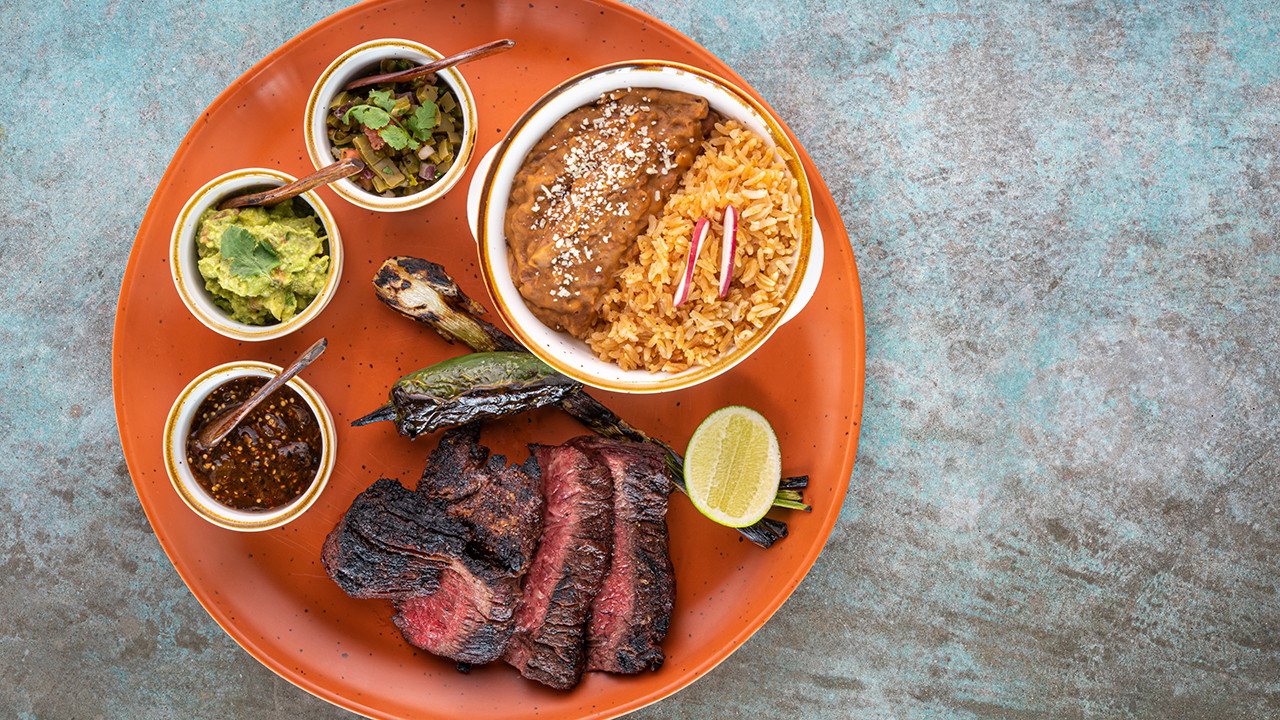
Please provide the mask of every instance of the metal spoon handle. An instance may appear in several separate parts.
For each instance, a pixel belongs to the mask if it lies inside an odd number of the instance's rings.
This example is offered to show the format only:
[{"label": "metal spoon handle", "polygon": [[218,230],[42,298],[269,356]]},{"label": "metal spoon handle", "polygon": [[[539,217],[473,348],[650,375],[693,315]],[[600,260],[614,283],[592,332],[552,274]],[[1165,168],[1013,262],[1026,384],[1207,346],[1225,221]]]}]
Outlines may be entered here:
[{"label": "metal spoon handle", "polygon": [[359,78],[348,83],[343,89],[348,91],[374,84],[389,82],[404,82],[456,65],[486,57],[509,49],[515,45],[515,40],[503,39],[490,42],[420,66],[401,71]]},{"label": "metal spoon handle", "polygon": [[203,447],[212,447],[222,440],[246,416],[269,395],[291,379],[322,354],[327,347],[327,338],[321,338],[287,367],[261,387],[232,413],[217,419],[201,431],[198,441]]},{"label": "metal spoon handle", "polygon": [[365,168],[365,162],[357,157],[347,157],[288,184],[261,192],[230,198],[221,202],[217,208],[221,210],[256,205],[269,205],[288,199],[317,187],[331,183],[359,172]]}]

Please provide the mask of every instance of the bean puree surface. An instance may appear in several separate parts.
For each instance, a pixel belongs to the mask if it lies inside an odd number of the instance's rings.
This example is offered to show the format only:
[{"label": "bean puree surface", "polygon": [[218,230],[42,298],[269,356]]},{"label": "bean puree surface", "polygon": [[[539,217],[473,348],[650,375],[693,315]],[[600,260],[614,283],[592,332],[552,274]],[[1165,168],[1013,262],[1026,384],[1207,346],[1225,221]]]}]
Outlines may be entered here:
[{"label": "bean puree surface", "polygon": [[706,99],[683,92],[649,88],[615,90],[565,116],[533,147],[515,178],[504,224],[513,279],[530,310],[547,325],[584,339],[596,320],[598,299],[614,285],[617,269],[634,255],[635,238],[646,228],[648,216],[658,213],[691,165],[715,121]]}]

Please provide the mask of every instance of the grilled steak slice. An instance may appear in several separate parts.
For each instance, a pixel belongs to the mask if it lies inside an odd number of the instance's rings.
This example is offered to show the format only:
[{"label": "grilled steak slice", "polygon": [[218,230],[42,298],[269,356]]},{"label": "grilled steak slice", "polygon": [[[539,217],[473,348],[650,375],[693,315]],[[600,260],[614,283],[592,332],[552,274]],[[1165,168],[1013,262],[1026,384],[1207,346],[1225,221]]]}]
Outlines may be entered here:
[{"label": "grilled steak slice", "polygon": [[394,620],[410,643],[439,655],[472,664],[488,663],[503,655],[512,632],[514,611],[519,597],[519,581],[532,561],[542,527],[542,501],[536,460],[508,467],[505,458],[478,444],[478,425],[448,431],[428,461],[427,471],[413,492],[393,480],[381,479],[358,497],[326,540],[321,556],[327,572],[352,597],[396,599],[397,613]]},{"label": "grilled steak slice", "polygon": [[542,529],[542,502],[536,461],[508,466],[505,458],[478,444],[479,425],[470,425],[447,431],[431,456],[416,491],[432,511],[464,527],[466,541],[461,553],[441,572],[438,589],[430,595],[401,599],[394,619],[409,642],[432,653],[470,664],[483,664],[498,659],[506,649],[513,627],[513,614],[519,594],[519,581],[530,565]]},{"label": "grilled steak slice", "polygon": [[431,595],[412,597],[397,601],[394,621],[410,643],[438,655],[471,664],[483,664],[499,659],[507,647],[512,631],[512,617],[519,596],[518,579],[510,575],[494,571],[491,566],[466,556],[446,567],[442,572],[438,590]]},{"label": "grilled steak slice", "polygon": [[598,459],[611,471],[614,487],[613,503],[614,511],[612,563],[601,590],[593,602],[586,643],[587,653],[586,669],[622,673],[634,673],[661,667],[664,658],[661,646],[669,627],[674,598],[674,570],[669,556],[666,518],[668,494],[673,490],[663,451],[652,444],[612,440],[593,436],[576,438],[568,443]]},{"label": "grilled steak slice", "polygon": [[490,453],[488,448],[478,443],[480,433],[479,424],[468,424],[447,430],[429,457],[417,490],[432,498],[444,501],[451,501],[469,496],[478,490],[484,484],[485,478],[475,472],[484,468]]},{"label": "grilled steak slice", "polygon": [[543,536],[522,587],[522,597],[515,614],[515,630],[504,659],[529,678],[558,689],[569,689],[577,683],[585,666],[584,634],[593,601],[610,567],[612,522],[612,478],[608,469],[574,446],[531,446],[541,468],[544,503]]},{"label": "grilled steak slice", "polygon": [[349,595],[356,598],[397,598],[434,592],[438,585],[442,569],[461,554],[467,542],[467,529],[461,522],[434,510],[423,496],[405,488],[397,481],[383,478],[356,497],[344,516],[326,539],[322,551],[322,562],[330,577]]},{"label": "grilled steak slice", "polygon": [[479,444],[479,424],[470,424],[446,432],[430,458],[417,490],[425,495],[444,513],[464,524],[469,530],[468,553],[477,558],[484,559],[518,578],[523,575],[532,559],[542,529],[542,500],[537,462],[532,456],[522,465],[507,465],[504,455],[490,455],[489,449]]}]

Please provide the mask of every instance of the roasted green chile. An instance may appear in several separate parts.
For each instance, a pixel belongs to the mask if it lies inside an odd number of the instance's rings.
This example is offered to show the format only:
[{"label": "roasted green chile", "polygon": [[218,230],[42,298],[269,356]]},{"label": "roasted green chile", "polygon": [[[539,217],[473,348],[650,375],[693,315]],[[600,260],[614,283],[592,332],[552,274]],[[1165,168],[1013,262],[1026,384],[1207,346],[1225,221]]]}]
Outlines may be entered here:
[{"label": "roasted green chile", "polygon": [[[450,343],[461,342],[479,353],[498,351],[527,352],[519,342],[479,316],[484,313],[484,308],[467,296],[441,265],[421,258],[401,256],[387,259],[374,278],[375,291],[382,302],[403,315],[430,326]],[[660,440],[653,438],[631,425],[580,387],[565,395],[558,405],[601,437],[653,443],[666,450],[673,483],[683,492],[683,458]],[[753,525],[737,529],[743,536],[762,547],[769,547],[788,535],[786,522],[766,517]],[[781,479],[779,498],[774,505],[808,511],[809,507],[797,491],[808,486],[808,475]]]},{"label": "roasted green chile", "polygon": [[399,434],[409,437],[471,422],[506,416],[556,403],[581,386],[528,353],[518,352],[483,352],[456,357],[405,375],[391,387],[389,403],[352,422],[353,427],[387,420],[394,421]]}]

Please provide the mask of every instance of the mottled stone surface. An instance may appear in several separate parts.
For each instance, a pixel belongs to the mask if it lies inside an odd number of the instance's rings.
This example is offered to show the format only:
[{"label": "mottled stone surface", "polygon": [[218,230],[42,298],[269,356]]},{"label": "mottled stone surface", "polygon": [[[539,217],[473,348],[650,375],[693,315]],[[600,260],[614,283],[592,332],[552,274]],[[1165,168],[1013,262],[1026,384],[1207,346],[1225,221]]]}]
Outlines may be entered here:
[{"label": "mottled stone surface", "polygon": [[[634,718],[1263,718],[1280,716],[1280,617],[1277,594],[1280,361],[1280,11],[1272,2],[734,2],[730,0],[645,0],[637,4],[706,45],[753,84],[789,121],[830,184],[852,237],[866,300],[868,371],[861,449],[843,515],[817,567],[778,616],[710,676]],[[110,392],[111,323],[127,254],[153,188],[196,114],[257,59],[346,3],[335,1],[15,2],[6,4],[0,46],[8,79],[0,103],[0,344],[6,359],[0,379],[0,716],[21,718],[350,717],[273,675],[234,644],[201,609],[169,564],[143,516],[122,460]]]}]

